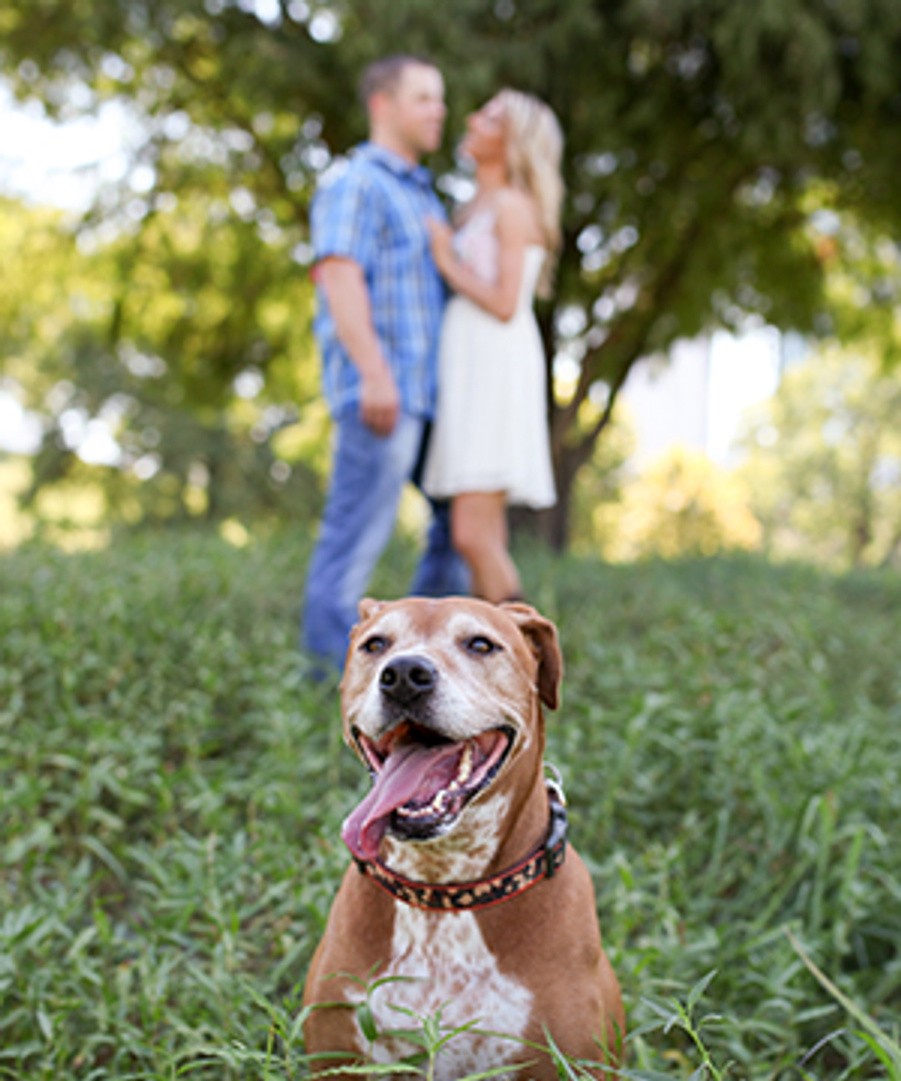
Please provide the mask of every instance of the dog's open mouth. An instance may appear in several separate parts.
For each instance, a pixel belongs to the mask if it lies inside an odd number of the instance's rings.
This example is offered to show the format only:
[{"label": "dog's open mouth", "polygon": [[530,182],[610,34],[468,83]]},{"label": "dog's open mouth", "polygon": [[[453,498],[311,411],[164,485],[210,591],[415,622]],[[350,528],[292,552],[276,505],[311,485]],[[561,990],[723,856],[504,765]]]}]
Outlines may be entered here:
[{"label": "dog's open mouth", "polygon": [[502,765],[512,744],[513,730],[507,727],[492,729],[462,742],[451,742],[416,724],[404,723],[377,744],[358,731],[354,736],[373,773],[373,788],[345,821],[341,835],[353,855],[362,860],[375,859],[386,831],[404,840],[427,840],[446,832],[454,823],[467,803],[490,783]]}]

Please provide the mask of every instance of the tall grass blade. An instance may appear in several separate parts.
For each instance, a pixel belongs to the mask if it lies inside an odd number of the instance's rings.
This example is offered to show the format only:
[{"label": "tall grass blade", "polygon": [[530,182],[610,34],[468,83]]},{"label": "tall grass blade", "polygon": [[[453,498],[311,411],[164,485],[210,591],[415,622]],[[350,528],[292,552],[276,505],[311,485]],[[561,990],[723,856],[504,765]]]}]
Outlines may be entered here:
[{"label": "tall grass blade", "polygon": [[892,1079],[901,1078],[901,1046],[885,1032],[851,999],[839,989],[813,961],[806,952],[792,931],[787,928],[785,932],[793,948],[804,964],[816,979],[828,992],[865,1030],[870,1039],[866,1041],[871,1048],[874,1042],[883,1050],[882,1061],[890,1061],[893,1071],[891,1075]]}]

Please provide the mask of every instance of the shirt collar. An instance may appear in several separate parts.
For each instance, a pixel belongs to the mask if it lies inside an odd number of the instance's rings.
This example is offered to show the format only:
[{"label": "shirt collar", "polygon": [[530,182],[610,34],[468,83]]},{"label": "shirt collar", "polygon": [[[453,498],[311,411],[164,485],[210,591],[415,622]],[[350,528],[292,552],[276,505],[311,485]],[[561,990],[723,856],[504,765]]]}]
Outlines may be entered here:
[{"label": "shirt collar", "polygon": [[386,148],[371,142],[363,142],[357,149],[357,153],[362,155],[368,160],[385,168],[389,171],[402,178],[409,178],[424,186],[431,187],[432,181],[432,172],[423,165],[412,164],[406,159]]}]

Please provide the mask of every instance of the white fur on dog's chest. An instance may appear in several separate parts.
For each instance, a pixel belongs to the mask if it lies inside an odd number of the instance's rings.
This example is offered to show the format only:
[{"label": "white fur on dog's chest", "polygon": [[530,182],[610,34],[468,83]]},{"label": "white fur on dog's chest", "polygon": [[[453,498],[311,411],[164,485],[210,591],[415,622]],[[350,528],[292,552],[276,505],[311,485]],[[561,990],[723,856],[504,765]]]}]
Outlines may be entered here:
[{"label": "white fur on dog's chest", "polygon": [[[533,998],[529,990],[500,971],[495,956],[487,949],[475,915],[468,913],[427,913],[397,902],[390,961],[382,976],[407,978],[402,981],[389,983],[374,992],[371,1002],[374,1020],[379,1032],[414,1027],[416,1020],[392,1007],[392,1003],[421,1016],[432,1016],[441,1008],[442,1029],[452,1030],[470,1022],[477,1022],[477,1028],[516,1037],[524,1036]],[[505,1058],[522,1057],[522,1048],[514,1041],[468,1033],[450,1040],[437,1059],[435,1081],[452,1081],[498,1064]],[[414,1048],[399,1046],[399,1041],[380,1039],[372,1049],[372,1060],[378,1063],[391,1062]]]}]

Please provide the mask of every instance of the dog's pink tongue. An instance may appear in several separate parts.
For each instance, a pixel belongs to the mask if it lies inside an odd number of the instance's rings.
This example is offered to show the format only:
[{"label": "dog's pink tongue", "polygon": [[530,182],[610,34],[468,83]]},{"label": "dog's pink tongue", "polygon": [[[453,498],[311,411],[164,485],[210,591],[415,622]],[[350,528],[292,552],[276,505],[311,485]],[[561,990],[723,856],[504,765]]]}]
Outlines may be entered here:
[{"label": "dog's pink tongue", "polygon": [[449,744],[435,749],[414,745],[400,749],[389,756],[375,780],[374,787],[343,823],[342,838],[354,856],[367,861],[376,858],[392,812],[412,799],[425,785],[425,779],[436,764],[459,753],[459,749]]}]

